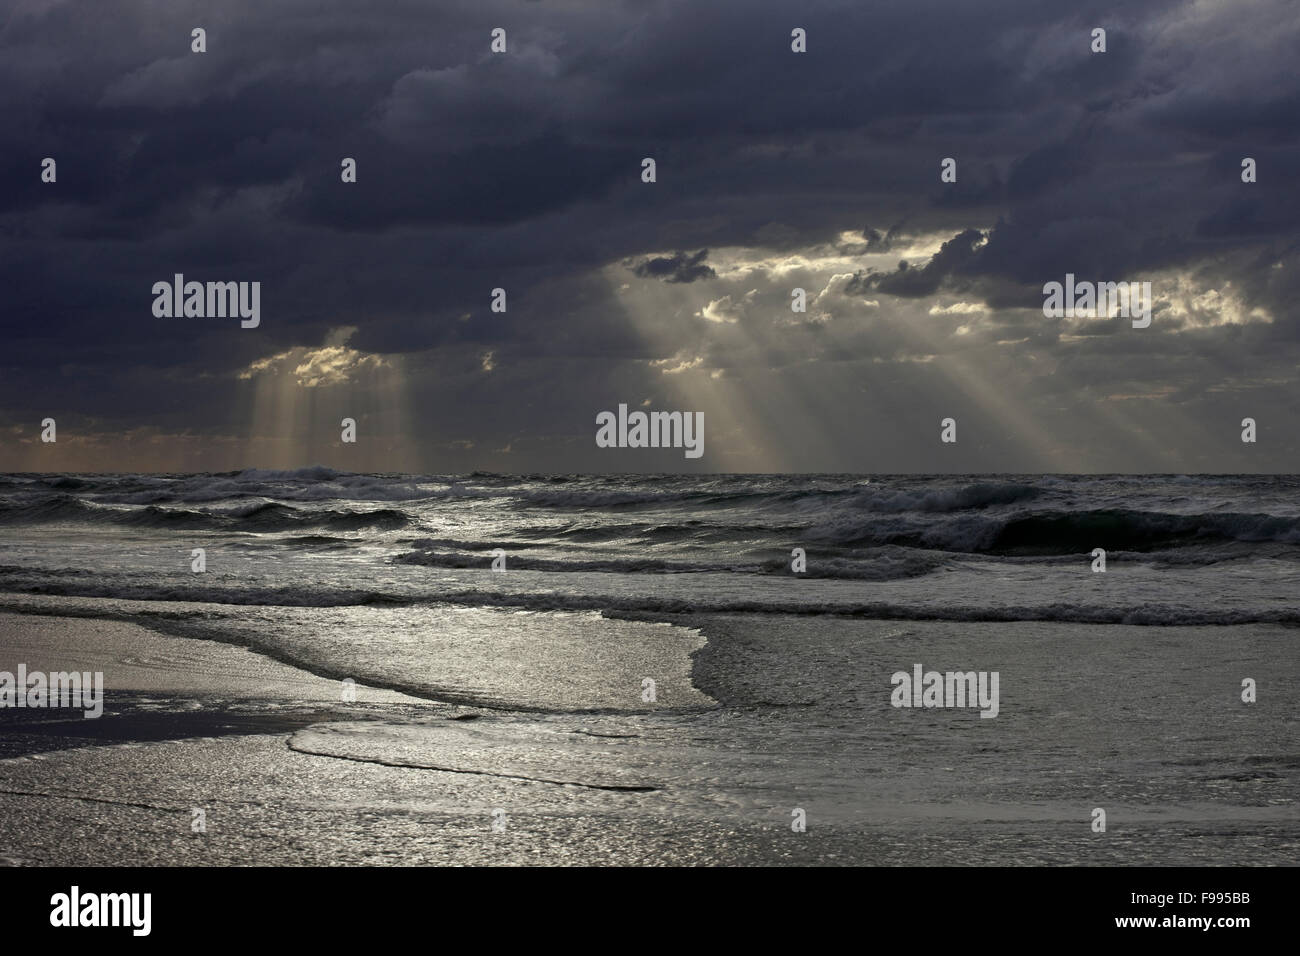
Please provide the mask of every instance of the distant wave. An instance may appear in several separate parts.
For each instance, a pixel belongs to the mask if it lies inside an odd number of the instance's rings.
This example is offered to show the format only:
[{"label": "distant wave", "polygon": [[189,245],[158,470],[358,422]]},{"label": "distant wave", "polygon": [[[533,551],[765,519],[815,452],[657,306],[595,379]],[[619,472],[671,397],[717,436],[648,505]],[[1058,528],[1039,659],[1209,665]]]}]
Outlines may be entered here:
[{"label": "distant wave", "polygon": [[66,523],[108,524],[126,527],[183,530],[242,531],[284,531],[305,528],[320,528],[343,531],[400,529],[411,523],[410,517],[402,511],[390,508],[346,510],[300,508],[276,502],[263,502],[227,509],[181,509],[151,505],[140,508],[124,508],[86,502],[70,495],[50,495],[26,502],[0,501],[0,525],[36,525]]},{"label": "distant wave", "polygon": [[[107,583],[86,571],[77,573],[81,580],[26,582],[12,578],[3,584],[10,598],[0,594],[0,609],[24,609],[20,594],[102,598],[144,602],[187,602],[230,606],[333,607],[366,606],[410,607],[429,605],[506,608],[535,611],[577,612],[596,611],[608,616],[640,620],[656,620],[701,614],[824,615],[889,620],[980,622],[1010,622],[1027,621],[1166,626],[1273,624],[1300,626],[1300,607],[1196,607],[1148,602],[1114,605],[1065,603],[986,606],[907,604],[894,602],[800,601],[657,596],[586,595],[562,592],[518,593],[460,590],[420,594],[398,594],[375,590],[335,590],[307,588],[229,588],[186,585]],[[162,619],[201,620],[206,612],[161,606],[148,614]]]},{"label": "distant wave", "polygon": [[[508,568],[514,570],[532,570],[556,572],[595,572],[634,573],[650,571],[668,573],[703,572],[723,570],[716,566],[642,557],[638,558],[582,559],[569,560],[531,557],[524,555],[513,554],[508,557]],[[447,568],[487,568],[492,560],[490,552],[471,553],[457,552],[416,551],[396,556],[393,560],[400,564]]]},{"label": "distant wave", "polygon": [[1001,515],[963,515],[945,522],[883,521],[844,517],[811,528],[808,538],[840,546],[889,545],[970,553],[1059,555],[1085,553],[1096,547],[1133,552],[1145,552],[1188,545],[1238,541],[1300,543],[1300,518],[1263,514],[1217,513],[1188,515],[1126,510],[1097,510],[1080,512],[1046,511],[1038,513]]},{"label": "distant wave", "polygon": [[1000,482],[979,482],[952,488],[926,489],[912,491],[868,484],[828,487],[821,483],[812,483],[808,487],[790,488],[788,484],[729,489],[719,480],[684,489],[640,488],[618,489],[519,489],[510,493],[523,504],[535,507],[589,509],[619,509],[689,503],[703,508],[733,506],[742,504],[784,506],[796,503],[804,506],[820,504],[867,512],[894,513],[905,511],[945,512],[1011,504],[1036,498],[1041,490],[1029,485]]},{"label": "distant wave", "polygon": [[0,488],[32,491],[82,492],[103,503],[140,504],[206,503],[247,498],[268,498],[286,501],[415,501],[435,497],[452,497],[465,493],[458,480],[451,478],[403,478],[395,476],[352,474],[319,466],[287,471],[251,469],[239,472],[191,475],[66,475],[0,476]]},{"label": "distant wave", "polygon": [[[708,573],[737,572],[768,575],[793,575],[789,558],[755,558],[747,563],[733,553],[714,563],[694,562],[639,556],[600,558],[580,556],[558,558],[509,553],[507,567],[512,570],[531,570],[559,573],[603,572],[629,574],[652,572],[665,573]],[[942,555],[906,552],[901,549],[892,549],[867,557],[849,559],[818,555],[799,577],[806,579],[848,579],[868,581],[887,581],[926,575],[948,564]],[[489,547],[479,546],[469,551],[445,551],[428,547],[394,556],[393,561],[399,564],[440,568],[487,568],[492,559]]]},{"label": "distant wave", "polygon": [[[724,555],[761,548],[822,547],[841,560],[862,549],[892,547],[922,551],[1017,556],[1058,556],[1088,553],[1094,548],[1135,553],[1170,552],[1186,548],[1202,550],[1232,543],[1272,543],[1300,547],[1300,516],[1237,511],[1184,513],[1128,508],[1033,508],[1039,489],[1008,483],[979,483],[927,490],[844,490],[827,506],[828,491],[692,495],[694,504],[675,506],[675,513],[652,521],[600,519],[595,510],[665,500],[648,491],[611,493],[563,492],[575,514],[565,523],[524,523],[515,537],[525,540],[618,545],[699,545]],[[331,500],[329,506],[259,499],[224,506],[128,505],[90,500],[67,491],[0,497],[0,526],[83,524],[168,531],[281,532],[361,532],[427,528],[424,511],[407,505],[371,506],[368,501]],[[610,570],[673,570],[729,566],[728,561],[657,561],[641,556],[611,558]],[[751,505],[734,512],[712,512],[709,505],[744,497]],[[399,561],[456,566],[450,557],[403,556]],[[517,492],[529,506],[554,495]],[[536,564],[539,569],[567,570],[562,561],[554,565]],[[460,542],[472,550],[482,549],[487,542]],[[846,564],[835,574],[856,576]]]},{"label": "distant wave", "polygon": [[908,490],[877,486],[856,491],[848,504],[855,509],[879,513],[897,513],[907,511],[942,513],[964,510],[975,510],[1033,500],[1041,495],[1040,489],[1025,484],[996,482],[990,483],[981,482],[947,488]]}]

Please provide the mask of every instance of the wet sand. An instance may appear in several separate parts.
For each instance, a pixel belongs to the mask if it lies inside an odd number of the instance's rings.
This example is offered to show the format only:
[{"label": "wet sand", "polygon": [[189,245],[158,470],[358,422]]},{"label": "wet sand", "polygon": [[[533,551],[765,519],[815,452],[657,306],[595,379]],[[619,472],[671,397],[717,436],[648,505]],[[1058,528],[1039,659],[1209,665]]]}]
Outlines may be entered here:
[{"label": "wet sand", "polygon": [[[797,840],[779,821],[751,823],[752,836],[739,841],[736,820],[674,819],[675,803],[647,809],[642,785],[606,786],[605,766],[567,767],[541,753],[528,758],[528,739],[508,715],[421,700],[391,691],[358,685],[356,704],[341,703],[339,684],[230,645],[164,636],[127,622],[0,613],[0,668],[102,670],[106,678],[106,712],[96,720],[48,710],[0,710],[5,759],[0,759],[0,863],[15,865],[608,864],[837,862],[833,835]],[[395,734],[431,732],[438,739],[463,739],[476,727],[502,726],[498,739],[524,767],[516,772],[493,755],[489,773],[478,770],[489,758],[480,750],[462,748],[458,769],[394,765],[339,749],[351,730],[378,722]],[[586,717],[567,720],[556,731],[570,735],[588,757],[600,757],[600,743],[633,740],[634,727],[609,723],[619,718]],[[194,832],[195,810],[204,810],[204,832]],[[327,745],[339,751],[336,756],[310,752]],[[567,745],[562,753],[574,764],[575,749]]]},{"label": "wet sand", "polygon": [[[781,864],[974,865],[1288,864],[1298,859],[1293,760],[1282,737],[1260,764],[1262,737],[1225,766],[1162,765],[1162,743],[1128,735],[1150,716],[1139,698],[1135,715],[1112,717],[1115,739],[1134,752],[1094,795],[1075,740],[1053,750],[1025,748],[1046,712],[983,722],[971,714],[905,715],[887,706],[887,680],[867,680],[846,666],[872,644],[938,663],[941,649],[999,638],[1029,668],[1028,644],[999,628],[948,628],[861,621],[799,635],[790,621],[759,627],[745,617],[703,622],[714,643],[695,657],[696,678],[720,696],[750,694],[752,699],[693,713],[537,714],[442,704],[359,685],[356,704],[340,701],[340,684],[228,644],[164,636],[123,621],[0,614],[0,668],[103,670],[106,684],[105,716],[94,721],[53,711],[0,711],[0,732],[9,759],[0,759],[0,862],[21,865],[332,865],[343,864],[534,865]],[[1127,643],[1152,659],[1186,657],[1189,637],[1170,630],[1139,645],[1117,629],[1089,631],[1104,675]],[[794,681],[773,684],[763,660],[793,638],[807,664]],[[1063,662],[1050,641],[1077,638],[1071,630],[1040,631],[1042,668]],[[1098,800],[1111,808],[1111,827],[1105,835],[1090,832],[1087,811]],[[1060,720],[1100,726],[1084,699]],[[893,751],[879,732],[888,720],[909,749]],[[793,808],[807,811],[806,833],[790,828]],[[978,747],[962,741],[970,727],[989,738]],[[193,830],[196,809],[206,815],[203,833]],[[1089,760],[1111,751],[1108,737]],[[856,725],[860,740],[834,721]]]}]

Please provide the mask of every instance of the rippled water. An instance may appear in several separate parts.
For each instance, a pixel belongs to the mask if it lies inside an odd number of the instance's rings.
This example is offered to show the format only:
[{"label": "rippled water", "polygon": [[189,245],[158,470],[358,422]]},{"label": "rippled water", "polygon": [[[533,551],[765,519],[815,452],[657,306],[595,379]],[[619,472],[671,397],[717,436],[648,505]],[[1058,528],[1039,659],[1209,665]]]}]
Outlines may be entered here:
[{"label": "rippled water", "polygon": [[[569,814],[575,791],[610,815],[601,836],[635,856],[626,839],[666,826],[787,832],[796,808],[822,830],[816,858],[869,862],[1295,862],[1300,841],[1295,624],[1300,621],[1300,484],[1292,477],[869,477],[366,476],[311,470],[195,476],[0,476],[0,609],[135,621],[175,638],[233,643],[330,679],[348,679],[474,710],[470,715],[379,710],[360,722],[343,714],[287,730],[294,759],[344,763],[384,777],[393,813],[408,812],[414,797],[403,774],[476,776],[530,788],[525,804],[535,813]],[[1000,715],[982,720],[975,709],[892,708],[891,675],[918,665],[941,671],[998,671]],[[675,829],[682,859],[779,861],[785,852],[746,836],[711,853]],[[250,802],[266,798],[254,780],[231,787]],[[1088,828],[1098,806],[1110,817],[1106,836]],[[1258,703],[1241,702],[1242,679],[1258,682]],[[117,764],[122,786],[140,768],[126,756]],[[1107,550],[1107,573],[1092,572],[1094,547]],[[792,549],[806,552],[807,572],[791,572]],[[193,548],[205,549],[206,572],[191,570]]]}]

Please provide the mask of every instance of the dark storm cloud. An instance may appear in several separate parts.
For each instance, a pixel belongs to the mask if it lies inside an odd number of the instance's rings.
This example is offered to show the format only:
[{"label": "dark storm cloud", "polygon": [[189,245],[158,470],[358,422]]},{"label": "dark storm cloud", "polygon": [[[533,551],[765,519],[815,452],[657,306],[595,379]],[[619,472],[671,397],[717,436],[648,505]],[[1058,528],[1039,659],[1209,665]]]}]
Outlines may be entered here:
[{"label": "dark storm cloud", "polygon": [[980,230],[970,229],[943,243],[938,252],[921,268],[911,268],[906,261],[901,261],[896,272],[855,277],[845,288],[850,293],[874,291],[905,298],[914,298],[933,295],[950,276],[972,266],[977,260],[979,246],[986,240]]},{"label": "dark storm cloud", "polygon": [[[1100,350],[1106,340],[1143,356],[1134,374],[1163,375],[1179,402],[1195,391],[1197,357],[1220,356],[1225,371],[1277,381],[1299,338],[1297,245],[1300,241],[1300,83],[1291,65],[1299,32],[1293,5],[1278,1],[1227,8],[1181,2],[1048,4],[1033,0],[846,5],[838,2],[468,3],[387,2],[374,9],[338,0],[96,5],[19,0],[0,19],[0,275],[5,293],[0,417],[22,424],[56,412],[107,430],[145,424],[202,435],[239,433],[259,380],[239,377],[253,362],[294,349],[319,349],[336,327],[353,327],[349,348],[406,358],[411,401],[432,412],[409,419],[412,444],[472,437],[479,448],[558,441],[616,388],[667,400],[678,364],[734,379],[740,367],[802,368],[827,394],[856,388],[857,361],[914,361],[950,346],[915,338],[924,329],[954,336],[964,314],[943,325],[925,309],[988,306],[994,314],[964,326],[963,343],[996,333],[1098,382],[1132,365]],[[1248,330],[1126,336],[1114,321],[1064,335],[1041,319],[1041,285],[1064,274],[1117,279],[1180,271],[1273,318]],[[725,250],[741,246],[796,255],[859,234],[852,256],[892,258],[841,269],[852,276],[824,296],[824,320],[788,327],[789,282],[723,266]],[[260,280],[265,320],[254,332],[206,319],[154,319],[149,288],[179,271],[196,280]],[[624,262],[657,293],[699,292],[695,300],[639,306],[604,269]],[[944,237],[937,256],[896,265],[920,235]],[[795,413],[770,425],[773,446],[805,429]],[[507,28],[509,53],[488,52],[490,29]],[[58,159],[58,184],[39,182],[42,157]],[[921,383],[919,365],[890,370],[890,381]],[[1107,53],[1087,51],[1094,26],[1108,28]],[[208,29],[208,53],[189,52],[192,27]],[[791,27],[807,29],[808,53],[790,53]],[[1241,157],[1258,160],[1259,182],[1240,182]],[[357,159],[358,183],[339,182],[342,158]],[[942,158],[957,159],[957,183],[938,181]],[[641,159],[656,158],[658,182],[640,182]],[[509,310],[489,311],[496,287],[508,289]],[[830,288],[828,275],[799,274],[810,290]],[[1187,314],[1219,306],[1188,293]],[[1018,383],[1028,400],[1041,394],[1037,380]]]},{"label": "dark storm cloud", "polygon": [[903,224],[900,222],[890,227],[883,235],[876,229],[869,227],[862,230],[862,237],[867,240],[865,252],[887,252],[893,249],[901,236]]},{"label": "dark storm cloud", "polygon": [[667,282],[682,283],[689,283],[699,279],[716,277],[716,272],[704,262],[709,250],[703,249],[694,254],[688,254],[680,251],[669,257],[659,257],[649,258],[636,264],[632,271],[638,276],[644,278],[656,278]]}]

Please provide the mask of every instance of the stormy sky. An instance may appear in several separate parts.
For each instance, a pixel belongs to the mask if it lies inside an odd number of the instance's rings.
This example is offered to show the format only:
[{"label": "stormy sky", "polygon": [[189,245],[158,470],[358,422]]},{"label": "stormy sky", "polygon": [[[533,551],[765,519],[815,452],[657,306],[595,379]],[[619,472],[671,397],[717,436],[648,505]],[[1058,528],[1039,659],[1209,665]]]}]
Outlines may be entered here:
[{"label": "stormy sky", "polygon": [[[1289,0],[1186,2],[678,0],[384,0],[250,0],[89,3],[11,0],[0,11],[0,471],[191,471],[324,464],[353,471],[1299,472],[1300,256],[1300,8]],[[705,452],[596,448],[596,415],[619,407],[705,413]],[[1043,285],[1069,273],[1090,281],[1150,281],[1154,320],[1142,330],[1123,317],[1045,318]],[[260,326],[243,330],[237,318],[154,316],[152,286],[179,273],[188,280],[261,282]],[[342,418],[357,420],[357,443],[340,442]],[[957,420],[957,443],[939,442],[944,417]],[[1258,443],[1240,441],[1244,417],[1258,422]],[[40,442],[42,419],[57,420],[57,442]],[[356,158],[357,182],[341,182],[342,158]],[[957,160],[957,182],[940,182],[943,158]],[[807,290],[807,312],[791,312],[793,288]],[[506,53],[490,51],[492,29],[506,30]],[[807,53],[791,51],[792,29],[806,30]],[[1244,157],[1256,160],[1258,182],[1242,183]],[[206,30],[206,53],[191,52],[193,28]],[[42,182],[43,158],[56,159],[57,181]],[[1106,29],[1106,53],[1091,52],[1095,27]],[[494,288],[506,289],[506,312],[491,311]],[[655,159],[657,182],[642,182],[644,158]]]}]

